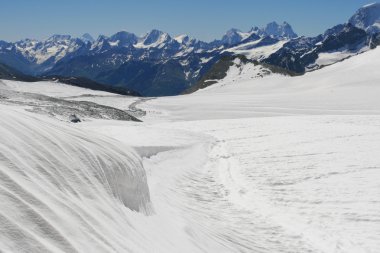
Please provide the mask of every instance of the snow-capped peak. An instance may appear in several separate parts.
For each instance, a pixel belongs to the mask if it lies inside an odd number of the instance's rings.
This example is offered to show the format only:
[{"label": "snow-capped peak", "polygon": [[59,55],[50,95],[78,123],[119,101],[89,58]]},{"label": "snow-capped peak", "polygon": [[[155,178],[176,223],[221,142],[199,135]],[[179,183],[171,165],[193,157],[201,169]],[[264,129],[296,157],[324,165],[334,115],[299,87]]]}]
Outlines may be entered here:
[{"label": "snow-capped peak", "polygon": [[88,43],[88,42],[92,43],[96,40],[88,33],[84,33],[86,34],[83,34],[80,38],[83,42]]},{"label": "snow-capped peak", "polygon": [[261,28],[260,28],[256,26],[251,29],[250,33],[258,35],[262,37],[266,36],[270,36],[277,39],[290,39],[298,37],[298,36],[293,30],[290,24],[284,21],[281,25],[276,22],[274,22],[268,23],[265,27]]},{"label": "snow-capped peak", "polygon": [[115,34],[110,37],[110,44],[116,46],[129,46],[137,43],[138,42],[138,38],[135,34],[124,31],[122,31]]},{"label": "snow-capped peak", "polygon": [[373,3],[364,6],[361,8],[349,19],[349,23],[359,28],[371,33],[376,33],[380,32],[380,3]]},{"label": "snow-capped peak", "polygon": [[171,38],[169,34],[155,29],[148,33],[143,37],[140,40],[136,45],[135,43],[135,47],[140,48],[158,47],[164,45],[162,44],[168,41],[172,39]]},{"label": "snow-capped peak", "polygon": [[15,43],[16,50],[29,60],[38,64],[42,64],[49,60],[55,63],[64,57],[69,53],[76,51],[84,43],[79,39],[74,38],[69,35],[60,35],[56,34],[47,39],[48,40],[41,41],[26,39]]},{"label": "snow-capped peak", "polygon": [[259,37],[264,37],[269,36],[273,38],[282,40],[286,40],[298,37],[298,36],[293,30],[291,26],[286,22],[279,24],[275,22],[268,23],[264,28],[260,28],[256,26],[252,28],[249,32],[243,32],[237,29],[231,29],[227,31],[220,41],[215,41],[225,45],[229,45],[229,46],[237,44],[243,41],[247,41],[247,40],[251,41],[259,39]]},{"label": "snow-capped peak", "polygon": [[174,38],[174,41],[175,39],[178,43],[182,44],[187,43],[190,39],[188,35],[182,34],[184,35],[179,35]]},{"label": "snow-capped peak", "polygon": [[46,40],[46,42],[50,41],[54,42],[58,42],[70,40],[72,37],[69,35],[64,35],[56,34],[52,36]]},{"label": "snow-capped peak", "polygon": [[92,44],[90,49],[91,51],[95,51],[100,52],[105,50],[109,48],[110,48],[110,44],[107,37],[104,35],[99,35],[99,36],[96,41]]},{"label": "snow-capped peak", "polygon": [[194,47],[197,42],[202,43],[193,38],[191,38],[187,35],[179,35],[174,38],[174,41],[185,47],[185,48]]},{"label": "snow-capped peak", "polygon": [[250,30],[250,33],[254,33],[258,34],[261,30],[259,27],[255,26],[251,28],[253,29]]},{"label": "snow-capped peak", "polygon": [[147,34],[144,38],[144,45],[150,45],[158,43],[156,44],[158,44],[163,42],[170,37],[168,34],[158,30],[153,30]]},{"label": "snow-capped peak", "polygon": [[272,23],[267,24],[265,28],[263,30],[267,35],[278,38],[282,38],[291,39],[299,36],[294,32],[292,28],[287,22],[283,22],[282,24],[279,24],[275,22],[270,22]]},{"label": "snow-capped peak", "polygon": [[222,42],[223,44],[232,45],[236,44],[249,37],[250,35],[250,33],[246,33],[234,28],[229,30],[228,30],[226,34],[222,37]]}]

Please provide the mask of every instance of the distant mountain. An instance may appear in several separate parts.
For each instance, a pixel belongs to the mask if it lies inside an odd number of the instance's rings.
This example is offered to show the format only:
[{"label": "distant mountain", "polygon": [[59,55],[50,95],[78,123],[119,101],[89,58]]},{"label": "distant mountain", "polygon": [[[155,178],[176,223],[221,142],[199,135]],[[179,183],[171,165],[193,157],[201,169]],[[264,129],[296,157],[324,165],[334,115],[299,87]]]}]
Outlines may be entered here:
[{"label": "distant mountain", "polygon": [[11,80],[24,81],[26,82],[37,81],[38,79],[34,77],[26,75],[4,64],[1,64],[0,62],[0,79]]},{"label": "distant mountain", "polygon": [[68,35],[54,35],[46,40],[42,42],[37,41],[33,40],[20,41],[15,43],[16,49],[24,55],[28,59],[34,63],[41,66],[46,66],[48,69],[50,65],[57,62],[69,54],[76,51],[83,46],[84,46],[84,42],[80,39],[74,38]]},{"label": "distant mountain", "polygon": [[283,22],[283,24],[278,24],[275,22],[271,22],[273,23],[270,23],[263,29],[261,33],[268,35],[274,38],[278,38],[291,39],[298,37],[298,35],[294,32],[292,28],[287,22]]},{"label": "distant mountain", "polygon": [[221,44],[226,45],[234,45],[239,43],[247,38],[252,34],[250,33],[244,33],[237,29],[231,29],[222,37],[221,42]]},{"label": "distant mountain", "polygon": [[115,87],[99,83],[89,79],[78,77],[70,77],[54,76],[50,76],[48,77],[42,77],[37,81],[54,81],[78,87],[87,88],[87,89],[103,91],[122,95],[135,96],[141,96],[141,94],[123,87]]},{"label": "distant mountain", "polygon": [[274,22],[261,29],[259,33],[254,31],[243,32],[237,29],[231,29],[220,39],[209,43],[190,38],[186,34],[172,38],[168,33],[154,29],[141,37],[125,31],[119,32],[109,37],[101,35],[95,41],[90,34],[84,34],[79,38],[75,38],[68,35],[55,35],[43,41],[31,40],[27,39],[14,43],[0,42],[0,61],[29,75],[80,77],[106,84],[112,87],[123,87],[134,90],[145,96],[164,95],[176,95],[187,89],[198,81],[221,56],[222,51],[230,47],[245,43],[262,40],[256,46],[263,46],[274,41],[287,40],[296,36],[291,27],[286,23],[279,25]]},{"label": "distant mountain", "polygon": [[172,40],[169,34],[166,33],[158,30],[152,30],[144,36],[136,46],[139,47],[155,47],[164,46],[164,44]]},{"label": "distant mountain", "polygon": [[41,77],[37,77],[26,75],[6,65],[0,63],[0,79],[28,82],[47,81],[56,81],[67,84],[79,87],[109,92],[123,95],[136,96],[141,96],[140,94],[134,91],[127,89],[123,87],[114,87],[96,82],[85,78],[55,76]]},{"label": "distant mountain", "polygon": [[84,42],[87,43],[93,43],[95,40],[94,39],[90,34],[86,33],[84,34],[79,38]]},{"label": "distant mountain", "polygon": [[312,38],[301,37],[290,41],[284,44],[282,48],[272,54],[267,58],[262,61],[274,65],[299,73],[303,73],[309,70],[314,70],[324,66],[332,64],[351,56],[370,49],[369,42],[369,36],[365,31],[355,27],[348,23],[348,24],[336,27],[322,35]]},{"label": "distant mountain", "polygon": [[95,40],[89,34],[85,34],[78,39],[68,35],[55,35],[43,41],[27,39],[13,43],[0,41],[0,62],[22,73],[35,76],[53,76],[83,78],[115,88],[122,88],[128,90],[133,90],[144,96],[159,96],[179,94],[200,83],[215,64],[224,65],[219,62],[225,55],[233,57],[243,56],[249,61],[255,61],[299,74],[318,69],[371,49],[380,44],[379,21],[379,3],[365,6],[357,11],[347,23],[338,25],[329,29],[322,34],[315,37],[299,37],[287,22],[280,23],[272,22],[262,28],[254,27],[246,32],[235,29],[228,30],[220,39],[209,42],[205,42],[193,39],[186,35],[172,37],[167,33],[155,29],[140,37],[125,31],[119,32],[109,37],[102,35]]},{"label": "distant mountain", "polygon": [[112,83],[112,87],[128,87],[133,90],[137,91],[144,96],[153,96],[176,95],[180,93],[188,87],[183,67],[178,61],[173,60],[162,63],[156,63],[144,61],[129,61],[120,66],[119,69],[102,72],[97,79],[101,81]]},{"label": "distant mountain", "polygon": [[131,46],[137,43],[138,42],[138,38],[135,34],[123,31],[122,31],[120,32],[119,32],[110,37],[109,40],[110,45],[114,46],[125,47]]},{"label": "distant mountain", "polygon": [[[248,59],[245,56],[239,55],[224,54],[202,77],[196,84],[192,86],[188,89],[183,92],[183,94],[188,94],[207,87],[225,80],[225,78],[232,76],[232,79],[237,79],[239,75],[244,75],[245,80],[250,79],[260,78],[274,73],[283,75],[292,76],[298,75],[297,73],[275,66],[260,62],[256,60]],[[231,71],[230,71],[232,67],[234,69]]]},{"label": "distant mountain", "polygon": [[244,41],[246,42],[260,39],[262,37],[269,37],[280,40],[286,40],[293,39],[299,36],[294,32],[292,28],[287,22],[283,22],[280,26],[277,22],[272,22],[261,28],[255,27],[251,29],[251,30],[247,32],[243,32],[237,29],[232,29],[228,30],[221,40],[217,40],[211,43],[215,46],[228,46],[226,47],[234,46]]},{"label": "distant mountain", "polygon": [[350,18],[349,23],[356,27],[364,30],[370,33],[379,33],[380,31],[380,3],[374,3],[365,6],[361,8]]}]

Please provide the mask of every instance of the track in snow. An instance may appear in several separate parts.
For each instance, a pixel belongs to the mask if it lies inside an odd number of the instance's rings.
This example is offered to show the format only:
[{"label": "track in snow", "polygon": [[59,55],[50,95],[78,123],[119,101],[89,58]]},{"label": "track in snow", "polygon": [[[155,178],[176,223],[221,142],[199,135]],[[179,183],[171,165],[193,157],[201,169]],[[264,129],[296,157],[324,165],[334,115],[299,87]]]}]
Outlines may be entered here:
[{"label": "track in snow", "polygon": [[[378,155],[380,149],[379,70],[380,51],[376,49],[343,62],[303,76],[292,78],[272,76],[258,80],[227,83],[222,87],[215,86],[192,95],[156,99],[137,106],[148,113],[142,123],[97,120],[87,121],[73,127],[65,127],[43,117],[30,114],[10,106],[0,105],[1,136],[0,149],[1,159],[0,210],[2,225],[0,229],[0,251],[55,252],[264,252],[312,252],[335,253],[380,252],[380,200],[380,159]],[[34,85],[6,81],[9,90],[39,93],[47,95],[90,101],[126,111],[136,99],[96,93],[92,96],[71,97],[78,89],[68,91],[66,86],[41,83]],[[147,216],[129,210],[151,210],[140,158],[127,147],[132,145],[143,157],[155,215]],[[80,94],[85,95],[87,91],[81,90]]]},{"label": "track in snow", "polygon": [[153,202],[157,208],[157,213],[166,212],[169,205],[174,219],[181,217],[185,219],[187,240],[193,241],[205,252],[375,252],[379,250],[376,238],[380,238],[379,219],[377,212],[380,208],[377,198],[380,194],[379,190],[380,162],[376,155],[376,150],[380,150],[380,118],[376,116],[342,116],[338,117],[326,116],[315,116],[311,117],[288,117],[223,121],[207,121],[178,123],[158,125],[159,128],[182,129],[193,132],[195,128],[205,141],[184,148],[161,153],[143,162],[148,171],[148,181],[151,188]]}]

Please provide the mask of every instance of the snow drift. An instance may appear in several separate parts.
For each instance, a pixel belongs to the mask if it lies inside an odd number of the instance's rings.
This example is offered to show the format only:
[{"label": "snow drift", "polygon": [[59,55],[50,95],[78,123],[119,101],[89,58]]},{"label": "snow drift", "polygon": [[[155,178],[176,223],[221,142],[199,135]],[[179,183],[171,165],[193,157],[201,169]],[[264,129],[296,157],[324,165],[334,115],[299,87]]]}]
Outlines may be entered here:
[{"label": "snow drift", "polygon": [[71,127],[59,125],[51,120],[18,110],[10,106],[0,105],[0,252],[7,252],[110,252],[114,251],[118,252],[127,251],[126,237],[131,229],[126,214],[132,210],[147,214],[151,211],[149,193],[145,172],[142,167],[140,158],[130,149],[107,138],[84,132]]}]

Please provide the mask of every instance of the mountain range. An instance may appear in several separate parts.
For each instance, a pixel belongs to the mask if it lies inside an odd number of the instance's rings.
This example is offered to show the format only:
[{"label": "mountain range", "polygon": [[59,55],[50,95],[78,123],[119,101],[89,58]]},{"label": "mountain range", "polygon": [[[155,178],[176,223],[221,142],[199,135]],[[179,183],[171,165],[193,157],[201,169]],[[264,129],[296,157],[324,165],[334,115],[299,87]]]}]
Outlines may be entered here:
[{"label": "mountain range", "polygon": [[380,3],[375,3],[361,7],[345,24],[340,24],[315,37],[298,36],[287,22],[280,24],[273,22],[262,28],[254,27],[247,32],[243,32],[237,29],[230,29],[221,39],[210,42],[205,42],[193,39],[186,35],[172,37],[167,33],[157,30],[153,30],[141,37],[129,32],[122,31],[108,37],[102,35],[95,39],[88,34],[76,38],[69,35],[54,35],[46,40],[41,41],[30,39],[13,42],[0,41],[0,62],[4,68],[13,69],[19,74],[39,78],[59,77],[64,78],[84,78],[117,90],[122,89],[146,96],[157,96],[176,95],[203,85],[198,85],[208,76],[214,76],[212,72],[227,59],[231,62],[237,57],[263,64],[263,66],[273,66],[285,73],[300,74],[318,69],[371,49],[380,44]]}]

